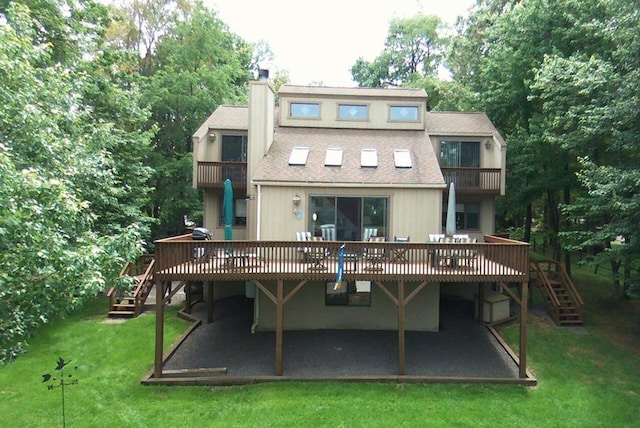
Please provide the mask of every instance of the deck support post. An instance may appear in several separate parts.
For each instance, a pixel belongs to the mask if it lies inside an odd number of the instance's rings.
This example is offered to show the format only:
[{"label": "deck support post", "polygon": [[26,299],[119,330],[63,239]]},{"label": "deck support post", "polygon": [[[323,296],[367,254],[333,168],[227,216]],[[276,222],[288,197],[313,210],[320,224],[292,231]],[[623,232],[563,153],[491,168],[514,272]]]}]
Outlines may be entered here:
[{"label": "deck support post", "polygon": [[399,375],[405,375],[405,285],[404,280],[399,280],[398,283],[398,343],[399,365]]},{"label": "deck support post", "polygon": [[277,282],[276,311],[276,376],[282,376],[283,372],[282,355],[283,327],[283,313],[284,299],[283,280],[279,279]]},{"label": "deck support post", "polygon": [[527,351],[527,329],[528,307],[528,282],[523,282],[521,287],[520,318],[520,330],[519,337],[520,335],[519,354],[519,378],[527,378],[527,361],[526,357]]},{"label": "deck support post", "polygon": [[155,284],[156,290],[156,327],[155,348],[154,371],[154,378],[162,378],[163,360],[163,350],[164,346],[163,342],[164,326],[164,283],[158,279]]}]

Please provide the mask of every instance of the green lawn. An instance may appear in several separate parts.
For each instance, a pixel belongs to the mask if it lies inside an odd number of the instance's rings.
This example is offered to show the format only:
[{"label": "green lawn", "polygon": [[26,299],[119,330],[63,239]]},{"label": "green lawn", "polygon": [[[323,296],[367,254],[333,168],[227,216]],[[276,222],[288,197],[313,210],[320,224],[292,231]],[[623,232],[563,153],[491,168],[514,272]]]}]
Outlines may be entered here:
[{"label": "green lawn", "polygon": [[[72,361],[65,370],[80,382],[66,388],[66,419],[68,427],[107,427],[286,426],[305,427],[322,426],[341,427],[452,426],[613,427],[640,426],[640,343],[640,302],[627,300],[618,302],[608,300],[608,282],[585,270],[575,269],[574,278],[586,301],[588,335],[578,335],[553,325],[532,313],[529,323],[529,364],[539,380],[538,387],[460,384],[423,385],[316,383],[275,383],[222,388],[142,386],[139,381],[152,366],[154,343],[154,317],[151,313],[120,324],[103,323],[107,308],[105,299],[96,299],[81,313],[42,329],[24,354],[13,364],[0,367],[0,426],[41,427],[62,426],[61,390],[48,390],[42,379],[42,374],[54,371],[59,356]],[[174,308],[167,316],[165,343],[171,343],[188,325],[177,318]],[[503,327],[503,333],[512,344],[517,345],[518,325]]]}]

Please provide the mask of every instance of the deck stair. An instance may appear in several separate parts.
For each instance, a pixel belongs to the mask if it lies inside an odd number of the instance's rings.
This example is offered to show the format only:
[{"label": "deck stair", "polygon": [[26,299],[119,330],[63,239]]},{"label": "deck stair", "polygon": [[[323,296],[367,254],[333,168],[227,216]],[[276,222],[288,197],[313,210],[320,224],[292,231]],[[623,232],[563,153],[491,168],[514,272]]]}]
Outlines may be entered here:
[{"label": "deck stair", "polygon": [[544,299],[553,321],[559,326],[579,325],[584,323],[584,303],[575,286],[561,262],[550,260],[530,260],[530,280],[531,284],[539,289]]},{"label": "deck stair", "polygon": [[133,281],[133,287],[131,291],[123,292],[116,287],[112,287],[107,295],[110,299],[108,317],[126,317],[133,318],[139,316],[143,309],[148,296],[154,285],[154,280],[153,276],[155,260],[153,254],[146,254],[139,257],[136,262],[128,262],[120,273],[120,277],[131,277]]}]

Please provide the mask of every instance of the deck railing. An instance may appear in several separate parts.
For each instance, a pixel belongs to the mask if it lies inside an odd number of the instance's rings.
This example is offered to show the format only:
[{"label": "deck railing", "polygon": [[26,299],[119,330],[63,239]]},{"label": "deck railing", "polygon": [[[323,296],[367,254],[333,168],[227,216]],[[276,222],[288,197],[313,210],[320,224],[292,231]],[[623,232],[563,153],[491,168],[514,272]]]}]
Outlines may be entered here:
[{"label": "deck railing", "polygon": [[528,281],[529,269],[529,246],[525,243],[489,236],[481,243],[416,243],[316,241],[195,241],[188,235],[156,241],[156,280],[267,280],[271,279],[308,280],[335,280],[339,269],[340,247],[344,244],[342,271],[344,280],[399,280],[418,281],[422,280],[458,282],[496,281],[517,282]]},{"label": "deck railing", "polygon": [[246,188],[247,174],[247,162],[197,162],[197,188],[223,188],[225,179],[229,178],[232,182],[235,188]]},{"label": "deck railing", "polygon": [[462,193],[500,194],[501,176],[501,170],[498,168],[444,167],[441,168],[446,184],[454,183],[456,187],[456,191]]}]

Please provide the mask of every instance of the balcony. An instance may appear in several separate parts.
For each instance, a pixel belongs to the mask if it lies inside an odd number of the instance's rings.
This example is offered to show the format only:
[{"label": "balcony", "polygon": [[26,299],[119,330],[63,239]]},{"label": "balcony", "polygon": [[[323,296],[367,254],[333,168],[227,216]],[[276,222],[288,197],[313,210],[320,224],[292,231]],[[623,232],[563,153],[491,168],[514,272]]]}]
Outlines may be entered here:
[{"label": "balcony", "polygon": [[456,192],[462,194],[487,194],[500,195],[501,171],[499,168],[480,168],[458,167],[443,167],[441,168],[447,187],[452,182],[455,184]]},{"label": "balcony", "polygon": [[225,179],[229,178],[233,184],[234,189],[240,193],[246,192],[247,174],[247,162],[197,162],[197,188],[200,189],[206,188],[223,189]]}]

